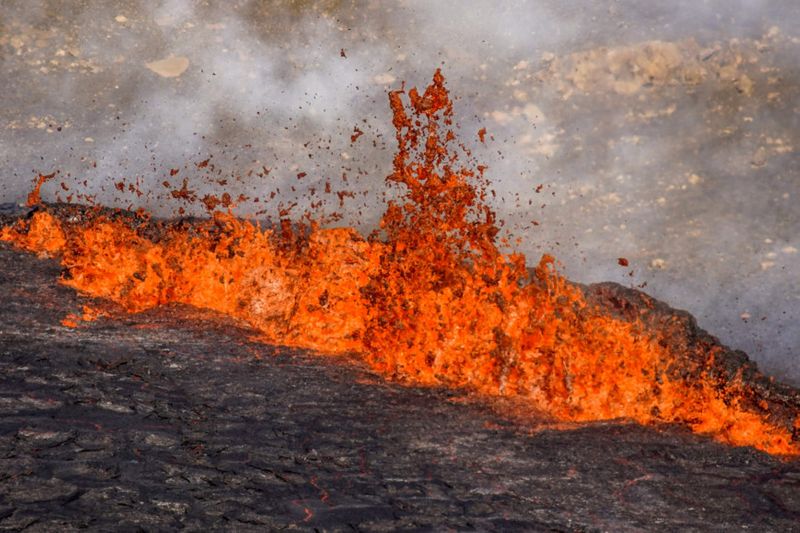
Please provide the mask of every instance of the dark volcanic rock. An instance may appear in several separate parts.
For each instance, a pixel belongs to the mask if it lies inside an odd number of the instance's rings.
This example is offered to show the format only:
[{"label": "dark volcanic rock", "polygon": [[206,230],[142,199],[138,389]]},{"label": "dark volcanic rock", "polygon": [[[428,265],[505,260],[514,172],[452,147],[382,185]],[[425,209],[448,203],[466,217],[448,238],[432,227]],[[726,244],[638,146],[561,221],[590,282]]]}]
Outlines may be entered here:
[{"label": "dark volcanic rock", "polygon": [[[67,328],[60,325],[61,318],[79,309],[83,298],[55,282],[60,271],[56,263],[2,248],[0,252],[0,479],[0,529],[164,530],[168,529],[258,531],[283,529],[381,531],[407,530],[514,531],[736,530],[777,531],[795,529],[800,521],[800,462],[784,462],[752,449],[723,446],[679,428],[649,428],[625,424],[596,424],[568,430],[512,423],[494,410],[453,391],[404,387],[385,383],[353,362],[250,342],[247,330],[212,314],[175,307]],[[597,286],[588,289],[599,300],[620,297],[637,305],[635,297],[619,287]]]},{"label": "dark volcanic rock", "polygon": [[[777,382],[759,372],[757,366],[744,352],[731,349],[721,344],[718,339],[699,327],[693,316],[688,312],[674,309],[640,291],[610,282],[605,282],[582,287],[587,300],[619,318],[629,321],[640,320],[644,332],[658,332],[660,336],[658,340],[674,354],[678,354],[678,364],[673,373],[686,372],[693,373],[696,379],[700,373],[716,385],[723,397],[736,397],[746,407],[754,412],[767,413],[771,421],[792,431],[795,440],[800,440],[800,427],[795,427],[794,422],[800,411],[800,390]],[[746,383],[748,387],[743,391],[736,380]]]}]

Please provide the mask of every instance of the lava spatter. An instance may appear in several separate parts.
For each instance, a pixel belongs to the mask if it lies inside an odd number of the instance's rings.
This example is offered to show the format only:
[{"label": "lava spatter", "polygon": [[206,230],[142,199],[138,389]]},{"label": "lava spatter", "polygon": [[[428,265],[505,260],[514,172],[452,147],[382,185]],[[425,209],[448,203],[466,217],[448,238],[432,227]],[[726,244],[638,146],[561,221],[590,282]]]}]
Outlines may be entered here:
[{"label": "lava spatter", "polygon": [[748,386],[740,376],[723,382],[712,373],[715,351],[699,354],[673,349],[663,340],[670,332],[650,329],[640,320],[623,320],[588,302],[581,289],[558,274],[553,257],[545,256],[530,270],[521,254],[504,254],[497,245],[497,218],[485,201],[487,182],[482,168],[464,165],[453,133],[453,108],[440,71],[426,90],[393,91],[389,96],[398,147],[388,185],[396,189],[397,198],[388,203],[379,230],[366,239],[350,228],[324,229],[312,224],[300,230],[287,221],[273,230],[219,211],[206,221],[153,222],[142,216],[113,216],[97,211],[77,221],[62,220],[44,209],[0,232],[0,238],[27,250],[59,255],[65,272],[62,282],[84,293],[114,301],[132,313],[172,302],[212,309],[246,321],[271,342],[308,348],[321,353],[354,353],[388,378],[410,383],[464,388],[489,396],[507,396],[561,420],[579,422],[622,418],[644,423],[681,423],[726,443],[752,446],[774,454],[798,455],[800,450],[791,426],[771,421],[770,413],[750,407]]},{"label": "lava spatter", "polygon": [[41,204],[41,187],[48,181],[55,177],[56,173],[51,173],[53,174],[45,175],[39,174],[34,187],[28,195],[27,197],[26,206],[31,207]]}]

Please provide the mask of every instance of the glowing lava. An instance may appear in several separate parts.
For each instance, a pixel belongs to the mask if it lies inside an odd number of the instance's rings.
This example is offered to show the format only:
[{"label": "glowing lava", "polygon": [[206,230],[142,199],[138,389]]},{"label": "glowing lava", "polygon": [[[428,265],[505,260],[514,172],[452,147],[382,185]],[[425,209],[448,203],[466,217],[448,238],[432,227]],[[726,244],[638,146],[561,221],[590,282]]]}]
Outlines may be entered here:
[{"label": "glowing lava", "polygon": [[649,331],[641,322],[620,320],[587,303],[581,290],[556,273],[553,258],[545,255],[530,274],[522,255],[505,255],[497,248],[495,215],[485,202],[486,181],[481,168],[462,167],[452,129],[452,104],[439,71],[422,95],[415,89],[389,93],[399,147],[388,183],[399,190],[398,200],[389,203],[378,231],[366,239],[353,230],[311,228],[302,232],[285,220],[279,232],[218,212],[207,222],[153,222],[143,215],[106,216],[99,211],[76,222],[63,221],[42,209],[27,220],[2,229],[0,238],[27,250],[59,256],[65,272],[61,282],[89,295],[109,299],[133,313],[173,301],[211,309],[242,319],[261,332],[267,341],[312,349],[322,353],[355,353],[388,378],[410,383],[465,388],[487,395],[514,397],[561,420],[587,421],[623,418],[643,423],[678,422],[729,444],[754,446],[770,453],[792,455],[800,454],[800,443],[793,441],[792,428],[772,421],[769,413],[746,405],[747,385],[739,378],[724,383],[712,377],[713,351],[702,360],[669,350],[660,340],[670,332]]}]

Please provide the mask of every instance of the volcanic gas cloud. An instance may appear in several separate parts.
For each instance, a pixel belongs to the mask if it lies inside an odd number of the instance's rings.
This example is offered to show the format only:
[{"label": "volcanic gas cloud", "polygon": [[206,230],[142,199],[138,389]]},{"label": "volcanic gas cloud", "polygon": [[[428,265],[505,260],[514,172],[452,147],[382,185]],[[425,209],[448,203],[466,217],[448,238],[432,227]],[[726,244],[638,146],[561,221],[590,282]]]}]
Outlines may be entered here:
[{"label": "volcanic gas cloud", "polygon": [[[387,205],[379,229],[366,238],[349,228],[324,229],[313,223],[298,225],[284,219],[279,227],[266,228],[219,210],[204,221],[153,221],[144,213],[111,213],[107,210],[84,210],[81,217],[60,217],[43,205],[29,218],[2,229],[1,238],[25,250],[57,256],[64,267],[62,282],[88,295],[111,300],[132,313],[171,302],[216,310],[247,322],[270,342],[307,348],[323,354],[353,353],[387,378],[409,383],[465,388],[481,395],[509,396],[561,421],[592,421],[622,418],[644,423],[680,423],[725,443],[753,446],[773,454],[800,454],[800,443],[794,438],[800,419],[778,421],[768,410],[748,403],[748,385],[740,376],[722,384],[709,370],[714,363],[714,349],[698,361],[663,341],[668,332],[647,328],[641,320],[623,320],[590,303],[580,288],[558,274],[553,257],[546,255],[530,270],[523,255],[501,253],[495,215],[486,202],[487,182],[481,166],[464,163],[471,158],[453,135],[452,104],[439,71],[424,92],[398,90],[389,94],[398,147],[388,184],[398,195]],[[29,200],[37,204],[39,189],[49,176],[42,176]],[[83,318],[90,320],[97,314],[88,308]]]}]

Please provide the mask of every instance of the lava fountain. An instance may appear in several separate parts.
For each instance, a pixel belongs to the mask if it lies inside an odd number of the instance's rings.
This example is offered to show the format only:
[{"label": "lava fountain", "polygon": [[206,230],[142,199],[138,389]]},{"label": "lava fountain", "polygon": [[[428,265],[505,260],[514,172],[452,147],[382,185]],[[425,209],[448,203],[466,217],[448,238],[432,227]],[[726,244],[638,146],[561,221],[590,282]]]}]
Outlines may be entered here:
[{"label": "lava fountain", "polygon": [[[215,310],[247,322],[269,342],[306,348],[324,354],[351,353],[387,378],[412,384],[463,388],[488,397],[506,396],[560,420],[578,422],[627,418],[643,424],[680,423],[727,444],[752,446],[773,454],[800,454],[800,420],[796,408],[777,417],[766,401],[755,401],[750,383],[739,374],[724,380],[714,371],[720,349],[713,347],[699,353],[667,340],[675,331],[650,327],[642,316],[626,320],[591,302],[581,287],[560,276],[553,258],[545,254],[533,269],[522,255],[501,252],[495,215],[486,202],[487,180],[480,165],[469,165],[469,155],[453,133],[453,109],[440,71],[425,90],[393,91],[389,95],[398,147],[387,183],[398,195],[388,203],[379,228],[366,238],[350,228],[326,229],[312,223],[302,227],[287,220],[272,229],[218,210],[207,220],[154,221],[145,213],[82,209],[81,216],[59,217],[58,210],[42,205],[29,217],[1,229],[0,238],[28,251],[58,257],[63,267],[62,283],[90,296],[111,300],[130,313],[169,303],[180,303]],[[41,176],[29,201],[39,202],[39,189],[51,176]],[[97,314],[88,309],[83,319],[90,320]]]}]

